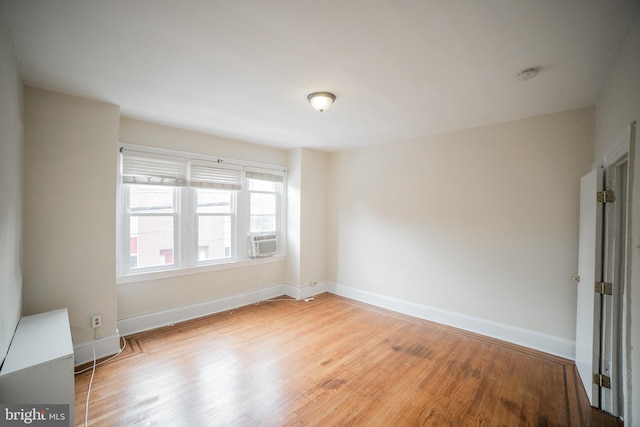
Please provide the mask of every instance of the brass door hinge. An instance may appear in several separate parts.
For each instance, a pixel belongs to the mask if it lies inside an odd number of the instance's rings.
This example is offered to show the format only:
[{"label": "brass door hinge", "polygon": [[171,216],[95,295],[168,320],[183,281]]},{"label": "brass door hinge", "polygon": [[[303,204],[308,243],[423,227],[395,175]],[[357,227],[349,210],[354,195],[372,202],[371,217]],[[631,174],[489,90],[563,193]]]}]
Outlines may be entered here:
[{"label": "brass door hinge", "polygon": [[615,202],[615,195],[614,191],[610,191],[604,190],[606,191],[601,191],[597,193],[597,199],[598,203],[611,203]]},{"label": "brass door hinge", "polygon": [[612,295],[613,287],[612,283],[602,282],[596,282],[595,284],[594,291],[597,293],[604,295]]},{"label": "brass door hinge", "polygon": [[594,374],[593,377],[593,381],[597,386],[611,389],[611,381],[610,377],[600,374]]}]

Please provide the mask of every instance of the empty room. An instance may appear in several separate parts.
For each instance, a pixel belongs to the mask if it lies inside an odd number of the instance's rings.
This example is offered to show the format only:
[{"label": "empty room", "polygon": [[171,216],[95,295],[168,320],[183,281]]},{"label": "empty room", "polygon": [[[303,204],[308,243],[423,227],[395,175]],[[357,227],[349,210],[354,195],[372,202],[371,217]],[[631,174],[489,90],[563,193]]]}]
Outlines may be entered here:
[{"label": "empty room", "polygon": [[636,125],[640,114],[640,2],[636,0],[340,1],[0,0],[0,425],[113,426],[405,426],[638,426],[640,419],[640,159]]}]

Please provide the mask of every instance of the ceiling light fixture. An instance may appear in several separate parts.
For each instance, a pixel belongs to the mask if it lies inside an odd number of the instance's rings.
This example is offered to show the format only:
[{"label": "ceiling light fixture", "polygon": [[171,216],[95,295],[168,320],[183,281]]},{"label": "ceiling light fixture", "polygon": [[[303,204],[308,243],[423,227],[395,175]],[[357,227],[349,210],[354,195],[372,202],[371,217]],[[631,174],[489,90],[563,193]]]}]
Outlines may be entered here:
[{"label": "ceiling light fixture", "polygon": [[313,108],[320,112],[324,111],[332,105],[336,98],[334,94],[327,92],[315,92],[308,95],[307,98]]},{"label": "ceiling light fixture", "polygon": [[532,79],[537,76],[538,72],[539,72],[539,68],[535,67],[534,67],[523,70],[517,74],[516,78],[520,81],[524,81]]}]

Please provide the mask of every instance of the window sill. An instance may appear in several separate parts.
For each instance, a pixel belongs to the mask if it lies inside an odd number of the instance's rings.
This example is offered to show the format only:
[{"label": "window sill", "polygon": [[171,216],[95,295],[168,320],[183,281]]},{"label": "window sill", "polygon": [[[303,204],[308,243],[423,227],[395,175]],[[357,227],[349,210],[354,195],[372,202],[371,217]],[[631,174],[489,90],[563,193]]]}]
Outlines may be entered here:
[{"label": "window sill", "polygon": [[282,255],[253,259],[251,258],[247,259],[207,265],[202,266],[198,266],[151,272],[136,273],[120,276],[116,278],[116,284],[121,285],[183,276],[190,275],[199,274],[216,271],[246,267],[255,265],[282,262],[286,262],[286,256]]}]

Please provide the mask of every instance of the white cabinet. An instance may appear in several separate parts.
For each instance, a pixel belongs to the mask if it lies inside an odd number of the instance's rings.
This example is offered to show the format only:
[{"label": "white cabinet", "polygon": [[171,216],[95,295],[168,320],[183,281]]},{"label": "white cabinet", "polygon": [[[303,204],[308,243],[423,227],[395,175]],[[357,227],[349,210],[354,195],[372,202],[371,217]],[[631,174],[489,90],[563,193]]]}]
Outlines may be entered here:
[{"label": "white cabinet", "polygon": [[70,425],[74,425],[75,386],[74,381],[74,355],[67,308],[44,313],[21,317],[0,373],[0,402],[5,403],[36,404],[69,404]]}]

